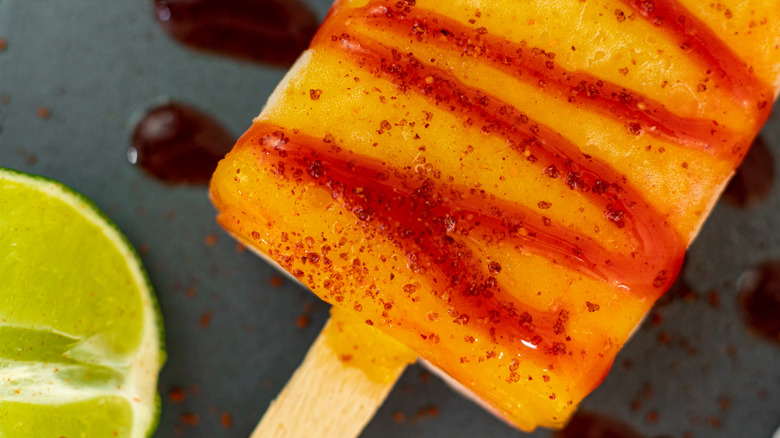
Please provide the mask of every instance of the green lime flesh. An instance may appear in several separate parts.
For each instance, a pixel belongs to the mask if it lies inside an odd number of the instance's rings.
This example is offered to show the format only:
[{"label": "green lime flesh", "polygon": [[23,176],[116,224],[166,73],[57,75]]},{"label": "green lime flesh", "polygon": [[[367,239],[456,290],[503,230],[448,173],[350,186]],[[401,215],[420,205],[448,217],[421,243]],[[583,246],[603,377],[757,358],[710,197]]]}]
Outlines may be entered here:
[{"label": "green lime flesh", "polygon": [[159,414],[159,402],[156,390],[157,376],[164,359],[161,318],[147,278],[136,254],[116,227],[90,201],[59,183],[48,179],[0,168],[0,333],[0,437],[145,437],[152,433]]}]

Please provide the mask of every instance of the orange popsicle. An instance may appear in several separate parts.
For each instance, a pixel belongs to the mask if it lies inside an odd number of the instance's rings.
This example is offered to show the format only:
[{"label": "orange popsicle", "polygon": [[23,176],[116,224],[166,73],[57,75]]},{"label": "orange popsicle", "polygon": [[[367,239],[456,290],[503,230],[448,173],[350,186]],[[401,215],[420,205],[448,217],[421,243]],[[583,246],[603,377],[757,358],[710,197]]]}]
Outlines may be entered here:
[{"label": "orange popsicle", "polygon": [[686,0],[546,1],[341,1],[336,3],[312,43],[280,85],[261,114],[216,171],[210,190],[222,225],[235,236],[278,263],[321,298],[403,344],[462,385],[506,420],[525,430],[563,426],[581,400],[601,382],[622,345],[652,305],[674,281],[686,249],[766,118],[780,85],[780,1],[747,1],[729,8]]}]

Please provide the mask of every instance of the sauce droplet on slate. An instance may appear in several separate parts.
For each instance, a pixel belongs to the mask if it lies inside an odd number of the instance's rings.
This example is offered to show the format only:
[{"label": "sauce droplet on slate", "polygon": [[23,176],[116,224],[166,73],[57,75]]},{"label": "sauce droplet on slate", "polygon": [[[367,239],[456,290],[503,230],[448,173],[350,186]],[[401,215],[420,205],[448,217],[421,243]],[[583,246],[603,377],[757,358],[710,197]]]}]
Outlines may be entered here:
[{"label": "sauce droplet on slate", "polygon": [[566,428],[554,434],[554,438],[644,438],[640,434],[636,432],[628,425],[616,419],[598,413],[579,411],[572,419]]},{"label": "sauce droplet on slate", "polygon": [[187,46],[241,59],[282,66],[290,66],[302,51],[306,49],[318,26],[318,20],[313,11],[299,0],[153,0],[156,19],[171,37]]},{"label": "sauce droplet on slate", "polygon": [[181,103],[166,103],[150,109],[136,125],[132,137],[132,143],[128,151],[128,159],[131,163],[136,164],[155,177],[169,183],[182,183],[207,184],[219,161],[230,151],[235,139],[221,124],[205,113]]},{"label": "sauce droplet on slate", "polygon": [[740,280],[739,286],[741,302],[746,320],[749,326],[757,333],[780,344],[780,261],[770,261],[761,265],[756,269],[745,274]]},{"label": "sauce droplet on slate", "polygon": [[762,137],[757,137],[751,146],[742,163],[737,169],[735,175],[729,183],[723,195],[723,199],[736,207],[748,208],[758,204],[766,199],[772,187],[775,173],[773,156],[766,143]]}]

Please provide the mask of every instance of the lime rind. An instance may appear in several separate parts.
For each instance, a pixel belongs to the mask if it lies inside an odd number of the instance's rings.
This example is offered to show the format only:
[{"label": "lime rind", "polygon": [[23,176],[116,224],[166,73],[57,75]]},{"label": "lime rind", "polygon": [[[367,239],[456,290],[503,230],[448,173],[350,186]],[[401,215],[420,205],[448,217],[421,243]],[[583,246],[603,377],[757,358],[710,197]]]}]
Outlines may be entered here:
[{"label": "lime rind", "polygon": [[73,190],[56,180],[11,169],[0,167],[0,181],[5,180],[24,185],[63,202],[71,207],[89,222],[99,227],[125,260],[141,297],[144,314],[140,344],[132,358],[125,376],[124,384],[110,392],[95,391],[93,395],[82,388],[78,399],[84,400],[92,397],[118,395],[126,399],[133,411],[132,437],[150,437],[159,423],[161,401],[157,388],[157,378],[160,370],[166,360],[165,336],[161,310],[153,292],[151,282],[138,254],[129,241],[116,224],[107,217],[93,201]]}]

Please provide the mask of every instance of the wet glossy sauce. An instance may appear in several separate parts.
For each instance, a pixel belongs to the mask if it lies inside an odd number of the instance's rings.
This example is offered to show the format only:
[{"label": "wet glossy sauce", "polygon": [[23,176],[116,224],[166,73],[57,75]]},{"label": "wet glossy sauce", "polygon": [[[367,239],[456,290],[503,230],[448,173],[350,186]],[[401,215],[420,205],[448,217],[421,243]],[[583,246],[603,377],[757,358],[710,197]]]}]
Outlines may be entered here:
[{"label": "wet glossy sauce", "polygon": [[318,20],[313,11],[299,0],[153,0],[157,20],[170,36],[184,44],[200,50],[205,50],[246,60],[283,66],[291,65],[298,56],[308,45],[317,28]]},{"label": "wet glossy sauce", "polygon": [[749,326],[752,330],[765,338],[780,344],[780,261],[773,261],[762,264],[754,272],[748,273],[741,283],[741,293],[740,297],[744,315]]},{"label": "wet glossy sauce", "polygon": [[149,110],[135,126],[128,154],[129,161],[155,177],[167,183],[207,184],[219,161],[233,146],[235,139],[219,122],[201,111],[181,103],[166,103]]},{"label": "wet glossy sauce", "polygon": [[566,428],[554,434],[554,438],[642,438],[644,437],[635,431],[628,425],[616,419],[601,414],[584,411],[579,411],[574,416]]},{"label": "wet glossy sauce", "polygon": [[732,205],[742,208],[749,208],[759,204],[767,198],[774,183],[775,172],[773,156],[765,140],[759,136],[754,142],[726,188],[723,199]]}]

